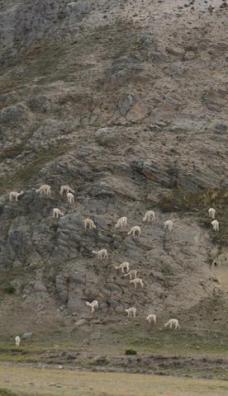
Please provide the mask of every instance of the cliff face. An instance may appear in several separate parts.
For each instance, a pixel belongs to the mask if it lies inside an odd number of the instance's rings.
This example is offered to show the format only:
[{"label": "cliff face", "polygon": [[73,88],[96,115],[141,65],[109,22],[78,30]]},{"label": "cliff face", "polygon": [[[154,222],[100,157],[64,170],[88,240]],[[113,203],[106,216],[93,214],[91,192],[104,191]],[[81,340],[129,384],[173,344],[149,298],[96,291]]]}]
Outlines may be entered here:
[{"label": "cliff face", "polygon": [[[68,2],[64,0],[0,1],[1,72],[0,79],[0,246],[1,334],[30,330],[50,332],[58,324],[71,328],[80,319],[93,323],[85,305],[86,300],[99,299],[100,309],[95,321],[100,320],[104,325],[113,314],[112,320],[118,322],[124,318],[124,308],[135,304],[141,316],[153,310],[165,318],[174,313],[185,318],[186,313],[204,300],[223,293],[210,266],[214,258],[225,259],[228,230],[227,187],[228,96],[227,69],[227,5],[223,0],[205,3],[194,1],[183,6],[183,1],[132,1],[106,0]],[[142,225],[142,237],[136,241],[123,232],[114,231],[114,224],[120,216],[127,215],[130,226],[142,224],[142,217],[147,209],[155,209],[157,218],[153,225]],[[112,265],[128,260],[133,268],[137,268],[146,288],[134,290],[129,284],[127,279],[116,272]],[[61,184],[70,184],[75,190],[76,203],[72,208],[59,194]],[[217,236],[212,232],[207,212],[209,206],[216,207],[221,230]],[[107,263],[97,262],[91,250],[104,247],[108,249],[110,256]],[[34,190],[44,183],[52,185],[51,198],[40,198]],[[94,219],[98,230],[84,233],[82,220],[88,216]],[[24,194],[17,203],[9,203],[8,193],[13,190],[23,190]],[[174,220],[174,231],[169,234],[164,231],[163,222],[170,218]],[[64,215],[59,221],[51,218],[53,207],[63,208]]]}]

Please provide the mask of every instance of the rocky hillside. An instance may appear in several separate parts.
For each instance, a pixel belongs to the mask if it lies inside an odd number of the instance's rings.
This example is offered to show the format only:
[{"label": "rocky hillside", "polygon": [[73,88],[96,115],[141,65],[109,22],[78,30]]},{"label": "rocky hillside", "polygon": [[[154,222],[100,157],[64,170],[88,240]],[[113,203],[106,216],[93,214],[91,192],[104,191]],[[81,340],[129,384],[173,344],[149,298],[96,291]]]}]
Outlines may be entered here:
[{"label": "rocky hillside", "polygon": [[[219,307],[226,305],[226,292],[211,265],[214,259],[225,266],[227,257],[228,217],[227,147],[228,139],[228,82],[227,78],[228,56],[227,1],[175,0],[123,0],[79,0],[72,2],[64,0],[0,0],[0,57],[1,63],[0,86],[0,235],[0,335],[9,335],[28,330],[38,333],[66,329],[71,330],[79,325],[117,323],[126,320],[124,309],[132,305],[136,306],[141,317],[152,311],[165,320],[172,314],[181,318],[183,325],[194,327],[204,327],[208,321],[207,312],[210,312],[211,327],[226,323],[228,318],[213,310],[215,299],[220,299]],[[126,260],[138,270],[145,283],[145,289],[134,289],[127,279],[116,272],[112,266]],[[128,216],[129,226],[142,225],[142,236],[137,240],[113,228],[119,216]],[[58,194],[61,184],[68,184],[75,189],[75,205],[70,205]],[[220,233],[212,232],[207,211],[210,206],[215,207],[220,225]],[[92,249],[108,248],[109,261],[100,262],[93,256]],[[34,190],[44,183],[52,185],[51,198],[41,197]],[[156,221],[148,226],[141,222],[147,209],[155,209]],[[98,299],[100,307],[95,316],[91,316],[84,301]],[[85,232],[83,228],[83,218],[90,216],[97,226],[96,230]],[[18,202],[9,202],[9,191],[24,191]],[[166,219],[174,220],[173,233],[165,233],[163,224]],[[62,209],[65,215],[58,220],[51,217],[54,206]]]}]

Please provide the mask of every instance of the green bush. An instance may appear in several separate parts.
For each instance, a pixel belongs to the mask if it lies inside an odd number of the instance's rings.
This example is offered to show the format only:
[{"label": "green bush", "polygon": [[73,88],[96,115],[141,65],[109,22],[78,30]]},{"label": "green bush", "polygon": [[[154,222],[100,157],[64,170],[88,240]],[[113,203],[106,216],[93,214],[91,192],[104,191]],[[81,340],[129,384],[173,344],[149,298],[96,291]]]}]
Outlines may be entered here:
[{"label": "green bush", "polygon": [[3,291],[7,294],[14,294],[16,290],[12,285],[9,285],[5,287],[4,286]]},{"label": "green bush", "polygon": [[136,351],[133,349],[128,349],[126,350],[125,351],[125,355],[137,355],[137,351]]}]

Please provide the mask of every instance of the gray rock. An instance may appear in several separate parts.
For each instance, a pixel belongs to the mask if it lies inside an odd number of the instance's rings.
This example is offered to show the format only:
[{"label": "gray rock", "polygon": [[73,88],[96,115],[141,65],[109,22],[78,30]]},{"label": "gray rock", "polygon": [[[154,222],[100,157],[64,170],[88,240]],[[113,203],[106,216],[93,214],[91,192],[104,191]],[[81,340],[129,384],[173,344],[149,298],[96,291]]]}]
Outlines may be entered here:
[{"label": "gray rock", "polygon": [[130,94],[120,99],[118,106],[119,107],[119,111],[122,116],[126,116],[126,115],[129,111],[133,105],[135,101],[135,99],[133,95]]},{"label": "gray rock", "polygon": [[46,96],[42,95],[37,95],[39,96],[33,96],[29,98],[27,102],[28,104],[28,106],[32,112],[45,113],[51,110],[51,105],[50,101]]},{"label": "gray rock", "polygon": [[33,336],[33,332],[25,332],[27,333],[23,333],[21,337],[22,340],[30,340],[32,337]]},{"label": "gray rock", "polygon": [[197,55],[194,51],[187,51],[184,55],[184,59],[185,61],[189,61],[195,59]]},{"label": "gray rock", "polygon": [[87,320],[85,319],[81,319],[75,322],[75,326],[79,327],[83,326],[87,324]]},{"label": "gray rock", "polygon": [[175,56],[183,58],[182,57],[184,56],[185,52],[186,51],[182,48],[180,47],[176,47],[168,46],[170,47],[166,47],[166,49],[167,53]]},{"label": "gray rock", "polygon": [[20,122],[26,122],[28,119],[29,115],[28,110],[24,104],[20,103],[15,105],[14,105],[4,108],[0,113],[0,120],[1,124],[9,126],[14,126],[18,124]]},{"label": "gray rock", "polygon": [[98,143],[103,146],[111,146],[116,143],[119,138],[119,135],[114,128],[110,128],[106,127],[107,128],[101,128],[97,130],[95,134],[95,138]]},{"label": "gray rock", "polygon": [[81,19],[84,15],[88,14],[91,9],[91,2],[87,0],[84,1],[80,0],[76,1],[78,2],[71,2],[67,3],[66,7],[67,13],[69,16],[73,13],[74,14],[79,18],[80,15],[81,17]]}]

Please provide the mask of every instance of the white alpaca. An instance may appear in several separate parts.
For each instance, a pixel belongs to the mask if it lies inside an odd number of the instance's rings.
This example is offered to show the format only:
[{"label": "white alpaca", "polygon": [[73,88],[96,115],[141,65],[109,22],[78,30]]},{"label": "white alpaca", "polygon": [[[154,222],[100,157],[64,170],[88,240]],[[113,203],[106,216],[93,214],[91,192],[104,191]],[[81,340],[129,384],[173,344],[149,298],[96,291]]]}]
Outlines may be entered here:
[{"label": "white alpaca", "polygon": [[90,229],[88,230],[96,229],[96,226],[93,220],[89,218],[85,218],[87,219],[84,219],[84,226],[85,230]]},{"label": "white alpaca", "polygon": [[19,197],[24,194],[24,191],[17,192],[15,191],[11,191],[9,194],[9,200],[11,203],[14,199],[17,203]]},{"label": "white alpaca", "polygon": [[150,325],[153,321],[154,324],[156,324],[157,320],[157,318],[155,314],[149,314],[146,318],[146,319]]},{"label": "white alpaca", "polygon": [[128,272],[129,272],[130,265],[129,262],[122,262],[119,266],[115,266],[115,269],[118,270],[120,269],[122,273],[125,273],[125,269],[127,273]]},{"label": "white alpaca", "polygon": [[65,195],[67,196],[67,200],[70,204],[74,204],[74,195],[70,192],[69,192]]},{"label": "white alpaca", "polygon": [[134,239],[135,238],[140,237],[141,233],[141,227],[139,226],[135,226],[133,227],[132,227],[128,233],[128,235],[132,235]]},{"label": "white alpaca", "polygon": [[49,197],[51,194],[51,186],[46,184],[41,185],[37,190],[36,188],[36,192],[40,194],[41,195],[45,195]]},{"label": "white alpaca", "polygon": [[92,253],[96,255],[99,260],[104,260],[108,258],[108,253],[107,249],[102,249],[97,251],[93,250]]},{"label": "white alpaca", "polygon": [[138,285],[140,285],[142,289],[144,286],[144,284],[142,279],[140,278],[135,277],[137,278],[130,280],[130,284],[134,284],[134,285],[136,289]]},{"label": "white alpaca", "polygon": [[179,322],[178,319],[169,319],[168,321],[164,326],[164,327],[168,327],[172,329],[174,327],[176,329],[180,328]]},{"label": "white alpaca", "polygon": [[212,226],[214,231],[219,231],[219,224],[218,220],[213,220],[211,223]]},{"label": "white alpaca", "polygon": [[130,280],[135,279],[137,276],[137,272],[139,271],[135,270],[131,270],[126,274],[123,276],[128,277],[129,275]]},{"label": "white alpaca", "polygon": [[15,339],[15,344],[18,348],[20,346],[21,340],[20,336],[16,336]]},{"label": "white alpaca", "polygon": [[125,313],[126,312],[128,317],[132,317],[135,318],[136,316],[137,309],[135,307],[131,307],[127,309],[125,309]]},{"label": "white alpaca", "polygon": [[168,220],[164,222],[164,226],[165,230],[167,230],[171,232],[173,228],[174,224],[172,220]]},{"label": "white alpaca", "polygon": [[92,313],[94,313],[96,308],[98,308],[99,305],[97,300],[93,300],[91,303],[87,301],[86,304],[89,308],[90,306],[91,312]]},{"label": "white alpaca", "polygon": [[52,215],[53,218],[58,218],[65,215],[64,214],[59,208],[53,208]]},{"label": "white alpaca", "polygon": [[209,217],[212,217],[210,218],[215,219],[216,210],[213,208],[209,208],[208,211]]},{"label": "white alpaca", "polygon": [[68,185],[62,185],[60,188],[60,195],[64,195],[65,192],[66,194],[70,192],[71,193],[75,193],[75,191]]},{"label": "white alpaca", "polygon": [[155,219],[155,212],[152,210],[150,210],[146,212],[143,218],[143,222],[149,222],[147,223],[154,221]]},{"label": "white alpaca", "polygon": [[118,229],[122,229],[126,227],[128,223],[127,217],[121,217],[121,219],[120,217],[115,225],[115,228]]}]

